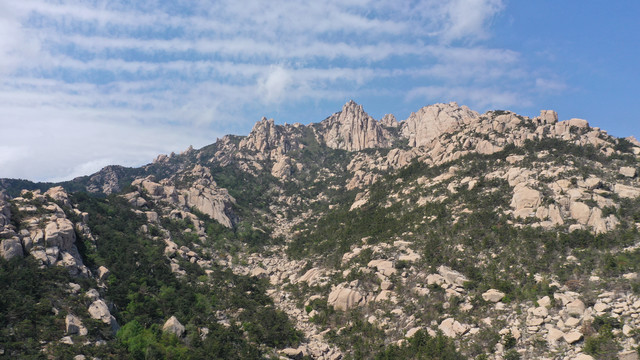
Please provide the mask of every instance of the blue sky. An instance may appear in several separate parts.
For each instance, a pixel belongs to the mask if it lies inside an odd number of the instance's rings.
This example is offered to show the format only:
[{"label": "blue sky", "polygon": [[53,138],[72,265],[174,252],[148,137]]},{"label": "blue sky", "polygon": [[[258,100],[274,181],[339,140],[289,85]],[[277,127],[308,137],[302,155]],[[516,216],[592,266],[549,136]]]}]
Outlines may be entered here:
[{"label": "blue sky", "polygon": [[182,151],[190,145],[201,147],[228,133],[246,135],[261,116],[273,117],[277,123],[317,122],[337,111],[351,98],[377,119],[392,112],[400,121],[427,104],[454,101],[481,112],[504,108],[533,118],[542,109],[558,110],[560,119],[582,118],[614,135],[640,137],[640,123],[635,106],[640,93],[638,59],[640,52],[640,1],[618,1],[413,0],[409,1],[349,0],[314,2],[284,1],[101,1],[0,0],[0,127],[4,136],[0,148],[0,176],[45,181],[59,181],[91,173],[110,163],[135,167],[152,161],[157,154]]}]

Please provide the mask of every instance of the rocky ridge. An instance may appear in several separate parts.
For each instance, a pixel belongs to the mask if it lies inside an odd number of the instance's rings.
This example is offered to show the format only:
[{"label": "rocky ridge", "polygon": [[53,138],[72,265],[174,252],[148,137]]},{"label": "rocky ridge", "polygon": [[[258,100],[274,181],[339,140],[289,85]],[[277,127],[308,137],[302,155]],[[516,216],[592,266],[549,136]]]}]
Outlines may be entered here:
[{"label": "rocky ridge", "polygon": [[[339,112],[317,124],[276,125],[273,120],[261,119],[246,138],[227,136],[207,148],[162,157],[132,174],[112,167],[90,177],[89,192],[117,193],[146,223],[140,231],[162,246],[171,271],[179,278],[188,278],[194,266],[208,276],[218,267],[268,282],[267,292],[276,307],[288,314],[305,339],[295,347],[272,350],[291,358],[335,359],[352,354],[338,338],[353,331],[355,313],[386,346],[403,346],[420,331],[449,338],[468,355],[481,351],[473,347],[494,338],[494,347],[481,350],[492,359],[513,358],[515,352],[522,358],[604,358],[593,347],[603,322],[609,325],[616,347],[606,354],[632,359],[639,340],[640,299],[636,290],[638,270],[619,259],[633,258],[639,246],[640,220],[633,211],[640,196],[639,166],[640,144],[632,139],[617,139],[579,119],[559,121],[556,112],[545,109],[533,120],[504,110],[480,114],[455,103],[426,106],[399,123],[391,114],[377,122],[351,101]],[[73,276],[94,278],[104,287],[110,272],[105,268],[88,269],[75,244],[79,235],[92,241],[86,218],[91,215],[78,210],[63,187],[51,187],[47,192],[27,191],[13,198],[0,193],[1,256],[8,259],[32,256],[44,266],[64,266]],[[484,229],[458,233],[458,242],[432,244],[440,226],[449,229],[461,228],[484,209],[493,213],[486,228],[497,232],[506,226],[519,236],[533,230],[571,243],[553,268],[563,273],[557,274],[523,263],[525,280],[519,285],[508,272],[519,273],[505,260],[518,254],[506,245],[494,245]],[[399,230],[363,235],[350,243],[338,232],[330,233],[332,247],[312,254],[314,234],[333,211],[342,211],[334,221],[351,221],[384,211],[405,221]],[[276,245],[265,245],[257,251],[246,243],[233,250],[230,244],[211,245],[211,221],[235,232],[248,230],[267,235]],[[117,320],[110,312],[108,302],[95,291],[87,296],[89,316],[117,330]],[[86,327],[75,313],[64,318],[68,335],[86,336]],[[162,326],[181,339],[191,334],[173,314]],[[238,312],[216,312],[217,323],[227,327],[241,324]],[[167,221],[184,221],[191,243],[183,243],[168,226]],[[590,257],[590,250],[610,257],[614,271]],[[513,285],[536,288],[534,295],[516,295]],[[603,239],[591,250],[580,247],[585,239]],[[251,186],[263,186],[256,198],[244,198]],[[246,201],[267,203],[259,208],[250,208]],[[493,272],[498,281],[475,274]],[[130,187],[124,187],[121,180],[133,177]],[[474,257],[472,272],[464,258]],[[306,257],[300,257],[299,244],[304,244]],[[209,329],[198,329],[204,338]],[[433,255],[439,247],[443,254]]]}]

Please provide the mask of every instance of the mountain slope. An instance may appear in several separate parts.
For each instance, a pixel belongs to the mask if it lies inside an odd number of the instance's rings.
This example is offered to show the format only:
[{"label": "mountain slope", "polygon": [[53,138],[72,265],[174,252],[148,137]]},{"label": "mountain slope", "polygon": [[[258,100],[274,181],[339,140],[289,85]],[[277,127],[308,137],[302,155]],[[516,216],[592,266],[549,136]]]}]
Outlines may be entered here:
[{"label": "mountain slope", "polygon": [[[325,359],[350,358],[487,358],[496,359],[578,357],[608,358],[636,350],[640,323],[640,235],[640,142],[613,137],[578,118],[559,122],[556,112],[545,110],[533,120],[502,109],[481,114],[455,103],[426,106],[399,123],[391,114],[377,122],[354,102],[348,102],[341,111],[318,123],[284,125],[262,118],[247,137],[227,136],[206,147],[158,157],[153,163],[137,168],[108,167],[96,174],[60,184],[34,184],[5,179],[0,218],[4,275],[25,278],[38,271],[48,274],[36,286],[46,292],[54,283],[72,290],[52,293],[54,313],[47,314],[46,335],[36,332],[28,336],[33,342],[20,341],[14,329],[29,318],[23,308],[20,316],[3,316],[2,350],[8,355],[47,353],[110,357],[178,357],[201,358],[213,353],[223,358],[257,358],[279,354]],[[16,267],[34,267],[29,274],[12,275]],[[3,304],[3,315],[16,312],[9,302]],[[14,295],[26,292],[19,286],[9,289]]]}]

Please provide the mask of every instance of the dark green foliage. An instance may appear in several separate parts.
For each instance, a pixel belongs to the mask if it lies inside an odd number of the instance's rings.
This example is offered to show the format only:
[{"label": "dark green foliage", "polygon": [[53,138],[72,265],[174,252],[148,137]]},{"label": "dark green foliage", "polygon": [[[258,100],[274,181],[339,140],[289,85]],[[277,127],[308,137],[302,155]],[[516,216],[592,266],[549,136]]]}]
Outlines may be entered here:
[{"label": "dark green foliage", "polygon": [[[218,354],[223,358],[260,358],[260,351],[249,342],[274,346],[295,346],[301,338],[300,334],[291,324],[286,316],[272,307],[271,299],[265,294],[266,281],[244,276],[233,275],[232,271],[214,267],[212,276],[207,278],[200,267],[187,261],[181,261],[180,265],[188,273],[184,279],[178,279],[170,270],[168,262],[163,253],[164,241],[153,240],[139,229],[146,221],[133,213],[126,201],[116,196],[100,199],[78,193],[74,199],[79,203],[79,209],[90,213],[90,226],[97,239],[93,255],[94,266],[105,265],[113,273],[108,280],[106,299],[114,303],[114,314],[123,326],[118,337],[133,358],[209,358],[210,354]],[[205,340],[200,340],[197,334],[187,334],[189,341],[185,342],[164,334],[159,330],[163,322],[173,315],[194,332],[199,327],[208,327],[211,332]],[[194,227],[187,220],[162,221],[177,241],[185,244],[198,238],[183,230]],[[215,311],[237,311],[242,308],[239,320],[248,334],[248,340],[237,327],[225,328],[217,324]]]},{"label": "dark green foliage", "polygon": [[47,342],[57,340],[64,335],[64,319],[53,314],[53,307],[60,307],[56,300],[67,296],[64,290],[70,278],[67,272],[61,268],[41,269],[33,257],[17,258],[8,261],[0,257],[0,348],[4,349],[6,355],[14,357],[40,356],[40,341]]},{"label": "dark green foliage", "polygon": [[415,359],[418,360],[457,360],[466,358],[457,352],[454,342],[439,332],[435,337],[428,335],[426,331],[420,330],[412,338],[408,339],[408,343],[402,346],[392,345],[388,346],[385,350],[377,354],[375,358],[377,360]]}]

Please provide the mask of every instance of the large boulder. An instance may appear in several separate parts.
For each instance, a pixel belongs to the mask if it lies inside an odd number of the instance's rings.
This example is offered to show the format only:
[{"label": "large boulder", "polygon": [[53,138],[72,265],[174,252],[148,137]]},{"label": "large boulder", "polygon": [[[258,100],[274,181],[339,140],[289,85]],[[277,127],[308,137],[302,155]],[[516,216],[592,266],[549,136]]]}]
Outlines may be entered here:
[{"label": "large boulder", "polygon": [[446,266],[442,265],[438,268],[438,273],[442,276],[447,283],[459,286],[463,286],[468,280],[465,276],[458,272]]},{"label": "large boulder", "polygon": [[65,317],[66,333],[68,335],[72,335],[76,334],[81,336],[85,336],[88,332],[87,328],[83,326],[81,319],[71,314],[67,314],[66,319]]},{"label": "large boulder", "polygon": [[88,309],[89,314],[93,319],[100,320],[105,323],[110,324],[112,316],[111,315],[107,305],[102,299],[98,299],[91,304]]},{"label": "large boulder", "polygon": [[8,239],[4,239],[0,244],[0,254],[4,259],[9,260],[16,257],[23,257],[23,249],[22,245],[20,241],[17,237],[15,237]]},{"label": "large boulder", "polygon": [[541,193],[538,191],[529,187],[526,184],[522,183],[517,185],[514,189],[514,196],[513,194],[511,205],[514,209],[517,217],[526,217],[534,214],[536,210],[541,203],[542,199]]},{"label": "large boulder", "polygon": [[171,316],[165,323],[163,326],[163,331],[166,332],[174,334],[178,337],[182,337],[185,331],[185,328],[179,321],[175,316]]},{"label": "large boulder", "polygon": [[377,269],[377,271],[386,276],[390,276],[396,273],[397,271],[394,266],[392,261],[386,260],[382,260],[378,259],[380,260],[372,260],[368,263],[368,267]]},{"label": "large boulder", "polygon": [[401,132],[403,136],[409,139],[409,146],[416,147],[424,146],[429,144],[440,135],[458,130],[463,125],[475,121],[479,118],[479,114],[465,106],[460,107],[457,103],[450,103],[448,104],[436,104],[424,107],[417,112],[410,115],[409,118],[401,123]]},{"label": "large boulder", "polygon": [[635,198],[640,196],[640,189],[634,187],[621,184],[615,184],[614,189],[615,193],[619,196],[623,198]]},{"label": "large boulder", "polygon": [[504,298],[505,294],[505,293],[495,289],[489,289],[489,290],[485,292],[482,294],[482,298],[486,301],[495,303],[500,301]]},{"label": "large boulder", "polygon": [[62,186],[57,186],[51,188],[44,193],[45,196],[49,196],[50,197],[54,200],[62,204],[67,207],[71,207],[71,204],[67,193]]},{"label": "large boulder", "polygon": [[56,220],[47,224],[45,228],[45,241],[46,247],[57,247],[61,251],[70,251],[76,240],[74,228],[72,222],[65,218],[57,218]]},{"label": "large boulder", "polygon": [[361,293],[356,290],[345,287],[341,284],[332,291],[331,292],[328,297],[327,304],[333,306],[337,310],[341,310],[345,311],[363,304],[364,302],[364,298]]}]

